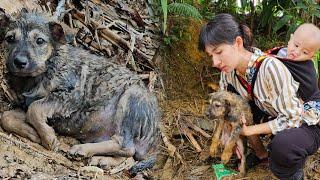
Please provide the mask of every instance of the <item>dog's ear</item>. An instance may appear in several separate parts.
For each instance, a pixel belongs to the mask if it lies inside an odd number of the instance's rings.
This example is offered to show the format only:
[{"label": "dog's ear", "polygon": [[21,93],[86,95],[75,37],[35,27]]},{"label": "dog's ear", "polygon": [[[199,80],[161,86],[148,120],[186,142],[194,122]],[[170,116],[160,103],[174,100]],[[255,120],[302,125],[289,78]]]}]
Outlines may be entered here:
[{"label": "dog's ear", "polygon": [[6,14],[4,9],[0,8],[0,44],[4,39],[5,35],[5,31],[8,26],[10,22],[10,19],[8,15]]},{"label": "dog's ear", "polygon": [[64,31],[61,25],[55,22],[50,22],[49,25],[49,29],[50,29],[53,40],[62,44],[65,44],[66,43]]},{"label": "dog's ear", "polygon": [[230,99],[232,98],[231,96],[227,98],[226,97],[225,101],[226,117],[225,118],[230,121],[234,122],[239,120],[240,116],[241,113],[239,109],[234,102],[234,99]]}]

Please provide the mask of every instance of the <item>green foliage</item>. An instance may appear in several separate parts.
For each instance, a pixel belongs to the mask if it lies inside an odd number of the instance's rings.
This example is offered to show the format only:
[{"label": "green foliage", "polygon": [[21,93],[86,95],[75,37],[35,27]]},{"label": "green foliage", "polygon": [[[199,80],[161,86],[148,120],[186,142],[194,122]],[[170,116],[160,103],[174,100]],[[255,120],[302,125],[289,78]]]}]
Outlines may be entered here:
[{"label": "green foliage", "polygon": [[199,6],[200,4],[199,11],[201,15],[202,15],[203,19],[212,19],[213,15],[214,17],[215,11],[213,9],[214,6],[211,0],[198,0]]},{"label": "green foliage", "polygon": [[320,69],[319,65],[320,61],[319,63],[320,59],[320,51],[318,51],[315,55],[314,61],[314,65],[316,69],[318,74],[318,79],[319,77],[319,67]]},{"label": "green foliage", "polygon": [[[277,0],[263,0],[261,5],[262,7],[262,11],[260,15],[261,19],[260,24],[262,28],[264,28],[268,26],[268,24],[272,23],[273,20],[275,15],[279,9],[280,8],[277,8],[278,3]],[[290,0],[285,0],[288,1],[290,2]]]},{"label": "green foliage", "polygon": [[162,31],[164,35],[163,39],[165,44],[168,45],[172,44],[173,42],[177,41],[182,38],[185,37],[184,32],[183,33],[185,24],[183,23],[189,23],[185,20],[192,19],[200,20],[203,18],[199,10],[198,9],[200,5],[202,7],[201,2],[203,1],[199,0],[197,1],[191,0],[187,0],[180,2],[181,1],[169,3],[171,2],[166,0],[161,0],[161,10],[163,14],[162,19],[163,17],[162,26]]},{"label": "green foliage", "polygon": [[[261,14],[261,19],[262,19],[261,23],[262,27],[268,26],[272,26],[272,32],[269,32],[269,35],[273,35],[277,33],[281,33],[281,30],[286,30],[286,39],[288,40],[290,36],[289,35],[293,33],[296,28],[301,24],[305,22],[309,22],[314,23],[316,17],[320,17],[320,6],[313,0],[301,0],[296,3],[293,3],[296,1],[286,0],[283,1],[273,0],[268,1],[266,0],[262,4],[262,6],[265,7]],[[269,11],[272,7],[273,11]]]},{"label": "green foliage", "polygon": [[168,9],[168,5],[167,0],[161,0],[161,7],[163,15],[163,33],[167,32],[166,31],[167,25],[167,19]]},{"label": "green foliage", "polygon": [[202,17],[199,11],[193,6],[189,4],[183,3],[172,3],[168,5],[168,12],[171,14],[187,17],[190,17],[198,20],[202,19]]},{"label": "green foliage", "polygon": [[[171,28],[169,24],[168,26],[168,18],[172,16],[176,16],[186,18],[193,18],[199,20],[203,18],[197,8],[191,5],[192,4],[175,2],[169,4],[167,0],[161,0],[161,8],[163,16],[162,31],[165,36],[165,43],[171,43],[172,40],[176,39],[176,36],[169,36],[168,33],[168,28]],[[188,3],[193,3],[193,0],[189,0],[192,1]],[[174,39],[169,39],[172,38]]]},{"label": "green foliage", "polygon": [[284,46],[285,44],[284,39],[279,36],[274,36],[271,38],[266,36],[260,35],[259,36],[255,36],[255,41],[253,46],[260,48],[263,52],[264,51],[268,50],[274,47]]},{"label": "green foliage", "polygon": [[239,7],[237,5],[236,0],[217,0],[219,1],[214,1],[213,4],[213,10],[216,14],[221,13],[228,13],[233,15],[237,15],[238,13]]},{"label": "green foliage", "polygon": [[285,15],[278,21],[277,22],[273,28],[273,32],[276,32],[277,31],[285,25],[289,23],[288,22],[294,17],[291,15]]},{"label": "green foliage", "polygon": [[175,17],[174,19],[172,16],[168,22],[169,26],[168,25],[168,30],[166,34],[163,38],[165,46],[166,45],[171,46],[173,43],[183,39],[188,39],[189,37],[188,33],[186,33],[186,30],[189,25],[189,19],[187,18]]},{"label": "green foliage", "polygon": [[167,45],[188,37],[185,30],[190,18],[204,20],[212,19],[215,14],[222,13],[228,13],[234,15],[239,20],[246,23],[253,31],[257,44],[256,46],[265,50],[274,47],[274,46],[285,45],[288,40],[290,34],[293,33],[297,26],[305,22],[310,22],[316,24],[320,23],[320,8],[319,3],[315,3],[315,0],[262,0],[262,2],[255,6],[253,6],[254,0],[240,0],[241,7],[237,5],[237,0],[167,0],[161,0],[161,8],[163,15],[163,23],[164,41]]}]

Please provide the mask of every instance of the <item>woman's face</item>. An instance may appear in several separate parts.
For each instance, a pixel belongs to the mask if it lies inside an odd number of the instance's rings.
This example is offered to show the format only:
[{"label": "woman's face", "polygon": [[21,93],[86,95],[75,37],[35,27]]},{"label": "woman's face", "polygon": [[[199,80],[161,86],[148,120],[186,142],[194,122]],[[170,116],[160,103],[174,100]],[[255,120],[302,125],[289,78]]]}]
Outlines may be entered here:
[{"label": "woman's face", "polygon": [[220,44],[222,45],[214,46],[210,45],[206,45],[205,50],[205,51],[212,59],[212,66],[217,68],[224,72],[228,73],[234,70],[238,66],[239,62],[237,56],[238,58],[238,51],[236,47],[236,44]]}]

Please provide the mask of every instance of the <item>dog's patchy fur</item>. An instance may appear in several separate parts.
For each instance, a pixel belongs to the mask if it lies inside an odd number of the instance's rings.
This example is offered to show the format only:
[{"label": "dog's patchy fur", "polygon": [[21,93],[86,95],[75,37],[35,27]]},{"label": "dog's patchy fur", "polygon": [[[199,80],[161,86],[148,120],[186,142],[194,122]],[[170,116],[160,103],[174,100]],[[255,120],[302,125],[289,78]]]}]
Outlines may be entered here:
[{"label": "dog's patchy fur", "polygon": [[247,125],[252,125],[253,123],[252,115],[250,107],[248,103],[244,99],[237,95],[233,93],[225,91],[221,91],[210,94],[209,102],[209,106],[206,113],[210,119],[217,119],[217,125],[212,138],[212,143],[210,147],[210,155],[213,156],[217,153],[218,146],[220,145],[225,146],[221,156],[221,161],[225,164],[229,161],[232,155],[234,147],[238,145],[242,158],[241,157],[240,173],[243,177],[245,174],[245,163],[244,146],[240,134],[242,128],[242,124],[241,117],[244,115]]},{"label": "dog's patchy fur", "polygon": [[18,16],[16,21],[7,17],[4,13],[0,14],[0,36],[8,52],[5,59],[8,72],[5,76],[10,88],[16,92],[18,99],[15,103],[17,107],[27,111],[17,110],[8,111],[4,113],[1,122],[4,129],[28,138],[35,142],[40,142],[48,149],[57,149],[59,144],[55,132],[61,135],[72,136],[87,144],[76,145],[71,148],[70,153],[87,156],[98,155],[133,156],[139,160],[144,159],[145,155],[154,144],[158,130],[157,126],[159,119],[158,106],[156,97],[145,88],[144,84],[138,76],[123,66],[112,63],[111,60],[91,54],[84,50],[65,44],[63,28],[57,23],[51,22],[50,18],[41,13],[22,11]]}]

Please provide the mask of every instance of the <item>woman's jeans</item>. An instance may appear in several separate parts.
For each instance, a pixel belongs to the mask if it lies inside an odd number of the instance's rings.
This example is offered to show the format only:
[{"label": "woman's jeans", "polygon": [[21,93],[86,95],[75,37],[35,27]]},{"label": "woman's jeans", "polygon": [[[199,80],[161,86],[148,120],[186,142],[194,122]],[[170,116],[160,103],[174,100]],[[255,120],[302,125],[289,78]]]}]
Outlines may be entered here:
[{"label": "woman's jeans", "polygon": [[308,126],[304,123],[300,128],[296,128],[284,130],[275,135],[268,146],[269,151],[270,155],[269,164],[270,168],[274,175],[281,179],[294,179],[293,176],[297,171],[301,171],[303,168],[306,160],[308,156],[314,154],[319,149],[320,145],[320,129],[319,125]]}]

